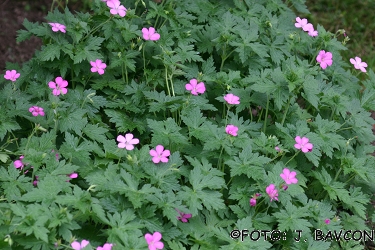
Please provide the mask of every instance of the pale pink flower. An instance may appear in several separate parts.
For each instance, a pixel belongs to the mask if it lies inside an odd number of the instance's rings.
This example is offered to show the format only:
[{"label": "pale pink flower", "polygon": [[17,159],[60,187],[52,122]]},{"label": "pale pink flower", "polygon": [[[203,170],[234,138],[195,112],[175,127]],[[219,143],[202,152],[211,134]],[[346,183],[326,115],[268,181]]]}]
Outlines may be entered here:
[{"label": "pale pink flower", "polygon": [[19,160],[14,161],[14,167],[18,169],[19,168],[22,170],[25,165],[22,161],[23,157],[24,158],[23,154],[22,156],[20,156]]},{"label": "pale pink flower", "polygon": [[313,29],[312,29],[308,31],[308,35],[312,37],[314,37],[318,36],[318,31]]},{"label": "pale pink flower", "polygon": [[86,240],[82,240],[81,243],[80,243],[76,241],[75,241],[71,243],[71,247],[75,250],[80,250],[85,248],[89,243],[90,242]]},{"label": "pale pink flower", "polygon": [[226,129],[226,133],[233,136],[237,136],[238,128],[239,127],[230,124],[228,126],[227,124],[225,131]]},{"label": "pale pink flower", "polygon": [[325,52],[325,50],[321,50],[316,58],[317,62],[319,62],[322,69],[326,69],[328,67],[326,66],[331,66],[333,62],[332,57],[332,53],[330,52]]},{"label": "pale pink flower", "polygon": [[121,148],[126,148],[126,150],[132,150],[134,149],[134,145],[139,143],[139,139],[135,138],[134,137],[133,139],[134,135],[130,133],[126,134],[125,133],[125,137],[121,135],[120,134],[117,138],[118,143],[119,141],[118,147]]},{"label": "pale pink flower", "polygon": [[330,219],[325,219],[325,224],[328,224],[326,225],[330,224]]},{"label": "pale pink flower", "polygon": [[277,146],[276,145],[275,149],[278,153],[279,152],[282,150]]},{"label": "pale pink flower", "polygon": [[10,80],[13,82],[16,81],[17,78],[19,78],[20,74],[19,72],[18,74],[16,70],[7,70],[4,76],[5,79]]},{"label": "pale pink flower", "polygon": [[43,108],[37,106],[33,106],[29,108],[29,112],[31,112],[33,116],[37,116],[39,115],[43,116],[45,115],[44,110]]},{"label": "pale pink flower", "polygon": [[276,189],[274,184],[270,184],[266,189],[266,193],[269,195],[270,199],[270,201],[276,200],[277,201],[278,201],[278,197],[277,199],[278,194],[278,190]]},{"label": "pale pink flower", "polygon": [[160,34],[156,33],[154,28],[152,27],[148,28],[150,29],[144,28],[142,29],[143,37],[146,40],[150,40],[155,41],[160,39]]},{"label": "pale pink flower", "polygon": [[170,156],[170,151],[168,150],[164,150],[164,147],[161,145],[157,145],[155,149],[151,149],[149,153],[150,153],[151,156],[153,156],[152,161],[155,163],[159,163],[160,161],[164,163],[167,163],[169,159],[166,157]]},{"label": "pale pink flower", "polygon": [[50,81],[49,83],[49,87],[53,89],[53,95],[57,96],[61,94],[65,94],[67,93],[67,89],[66,87],[68,86],[68,82],[61,77],[58,77],[54,80],[57,82]]},{"label": "pale pink flower", "polygon": [[240,104],[240,100],[239,102],[240,98],[239,97],[232,94],[228,94],[224,96],[224,100],[229,104]]},{"label": "pale pink flower", "polygon": [[118,14],[120,17],[124,17],[126,14],[127,9],[123,6],[119,0],[108,0],[107,3],[107,5],[110,9],[110,13],[114,15]]},{"label": "pale pink flower", "polygon": [[63,33],[66,33],[66,26],[62,24],[58,23],[48,23],[52,26],[52,30],[53,32],[57,32],[59,31]]},{"label": "pale pink flower", "polygon": [[313,32],[314,29],[312,24],[310,23],[308,23],[302,27],[303,30],[307,32],[311,31],[312,30]]},{"label": "pale pink flower", "polygon": [[366,62],[362,62],[361,58],[359,57],[355,57],[355,59],[351,58],[350,57],[350,62],[354,65],[355,69],[359,69],[363,72],[366,72],[366,69],[364,69],[368,66]]},{"label": "pale pink flower", "polygon": [[313,148],[313,144],[309,143],[309,139],[305,137],[296,136],[295,138],[296,144],[293,146],[297,149],[299,149],[303,151],[301,152],[308,153],[306,152],[311,152]]},{"label": "pale pink flower", "polygon": [[194,95],[198,95],[198,93],[202,94],[204,93],[206,89],[204,84],[203,82],[197,83],[197,79],[191,79],[189,84],[186,84],[185,86],[186,90],[191,91],[191,94]]},{"label": "pale pink flower", "polygon": [[99,76],[100,75],[104,74],[104,70],[107,66],[102,60],[98,59],[95,61],[90,61],[91,67],[92,65],[91,72],[95,73],[93,72],[98,72]]},{"label": "pale pink flower", "polygon": [[96,250],[112,250],[113,244],[107,243],[106,243],[102,246],[104,247],[98,246]]},{"label": "pale pink flower", "polygon": [[187,223],[188,222],[188,218],[189,220],[192,216],[192,214],[187,214],[180,211],[176,208],[176,210],[179,214],[179,216],[177,216],[177,219],[184,223]]},{"label": "pale pink flower", "polygon": [[297,28],[304,28],[308,23],[307,19],[305,18],[301,19],[300,17],[296,17],[296,21],[295,26]]},{"label": "pale pink flower", "polygon": [[162,249],[164,248],[164,244],[160,241],[162,237],[161,233],[160,232],[156,232],[152,235],[148,233],[144,236],[146,241],[148,245],[149,250],[153,250]]},{"label": "pale pink flower", "polygon": [[280,174],[280,176],[285,182],[285,183],[289,185],[290,184],[296,184],[298,181],[296,177],[295,177],[297,173],[295,171],[291,172],[288,168],[284,168],[283,171],[284,172]]},{"label": "pale pink flower", "polygon": [[256,198],[251,198],[249,202],[250,204],[250,206],[256,206],[257,201]]}]

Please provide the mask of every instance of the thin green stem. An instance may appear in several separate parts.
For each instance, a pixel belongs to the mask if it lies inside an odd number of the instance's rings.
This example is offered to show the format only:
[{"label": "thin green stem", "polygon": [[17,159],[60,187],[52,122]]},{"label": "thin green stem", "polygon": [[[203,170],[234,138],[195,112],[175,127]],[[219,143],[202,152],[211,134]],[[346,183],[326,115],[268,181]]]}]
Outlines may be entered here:
[{"label": "thin green stem", "polygon": [[267,121],[268,117],[269,101],[269,96],[267,93],[267,99],[266,110],[264,122],[263,128],[263,132],[265,135],[266,131]]},{"label": "thin green stem", "polygon": [[143,53],[142,51],[143,55],[143,61],[144,71],[144,75],[146,79],[146,83],[148,83],[146,71],[146,66],[145,51],[145,47],[146,43],[144,43],[142,47]]},{"label": "thin green stem", "polygon": [[169,87],[168,78],[168,70],[166,65],[165,68],[165,78],[168,94],[170,96],[171,96]]},{"label": "thin green stem", "polygon": [[287,161],[285,165],[286,165],[299,154],[300,151],[298,151],[292,156],[294,157],[292,157]]},{"label": "thin green stem", "polygon": [[287,115],[291,100],[292,97],[290,96],[287,103],[286,109],[283,116],[281,123],[281,125],[282,127],[284,123]]}]

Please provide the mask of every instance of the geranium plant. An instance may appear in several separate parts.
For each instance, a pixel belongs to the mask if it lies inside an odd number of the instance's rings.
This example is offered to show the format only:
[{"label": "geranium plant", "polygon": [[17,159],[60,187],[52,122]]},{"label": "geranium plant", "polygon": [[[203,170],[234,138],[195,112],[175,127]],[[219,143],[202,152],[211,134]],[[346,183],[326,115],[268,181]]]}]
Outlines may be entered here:
[{"label": "geranium plant", "polygon": [[[0,188],[1,194],[0,249],[313,249],[344,249],[362,246],[375,218],[371,200],[375,190],[374,136],[371,129],[374,122],[369,111],[375,109],[375,73],[355,54],[350,62],[343,61],[339,51],[346,49],[339,35],[326,31],[322,26],[310,24],[302,15],[308,13],[303,1],[219,1],[195,0],[187,1],[165,0],[158,2],[144,0],[95,0],[89,13],[72,13],[68,10],[49,12],[44,23],[24,22],[25,30],[19,31],[18,42],[36,36],[43,40],[43,45],[31,60],[21,66],[7,63],[7,69],[0,81]],[[349,241],[341,236],[349,230],[362,232],[363,240],[358,240],[358,234],[347,234]],[[343,234],[336,239],[332,234],[341,230]],[[357,78],[358,74],[366,74],[362,82]]]}]

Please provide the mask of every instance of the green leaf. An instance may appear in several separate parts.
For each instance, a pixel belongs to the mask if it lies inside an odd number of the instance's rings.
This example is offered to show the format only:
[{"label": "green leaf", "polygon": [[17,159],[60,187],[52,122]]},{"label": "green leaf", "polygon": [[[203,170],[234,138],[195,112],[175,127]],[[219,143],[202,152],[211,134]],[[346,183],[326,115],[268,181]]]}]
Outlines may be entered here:
[{"label": "green leaf", "polygon": [[77,135],[81,135],[82,131],[82,130],[86,125],[88,122],[87,118],[83,116],[85,116],[87,111],[82,109],[77,109],[73,111],[67,111],[62,117],[59,122],[59,127],[61,132],[66,132],[71,130],[75,132]]},{"label": "green leaf", "polygon": [[107,139],[105,135],[108,131],[108,129],[101,127],[98,126],[98,124],[92,125],[93,124],[88,124],[83,128],[82,132],[88,136],[91,139],[102,143]]},{"label": "green leaf", "polygon": [[60,49],[61,51],[60,45],[56,44],[49,44],[45,46],[42,46],[40,54],[38,56],[41,61],[53,61],[55,58],[58,59],[60,58]]}]

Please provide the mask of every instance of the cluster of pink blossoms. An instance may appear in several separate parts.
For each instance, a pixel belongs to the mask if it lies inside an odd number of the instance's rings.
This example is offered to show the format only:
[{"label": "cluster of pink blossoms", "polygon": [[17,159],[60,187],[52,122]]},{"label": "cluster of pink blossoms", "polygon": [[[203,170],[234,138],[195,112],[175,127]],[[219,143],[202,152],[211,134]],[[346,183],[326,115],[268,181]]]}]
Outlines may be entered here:
[{"label": "cluster of pink blossoms", "polygon": [[43,108],[37,106],[33,106],[29,108],[29,112],[31,112],[33,116],[39,116],[37,115],[43,116],[45,115],[44,110]]},{"label": "cluster of pink blossoms", "polygon": [[[87,240],[82,240],[81,242],[75,241],[71,243],[71,247],[75,250],[81,250],[85,248],[85,247],[89,245],[89,241]],[[98,250],[112,250],[113,244],[109,243],[105,243],[103,246],[99,246],[95,249]]]},{"label": "cluster of pink blossoms", "polygon": [[[284,168],[282,174],[281,172],[280,177],[286,182],[282,186],[281,185],[282,189],[287,190],[288,186],[289,185],[298,183],[296,176],[297,173],[295,171],[291,171],[287,168]],[[270,184],[270,185],[266,187],[266,193],[270,198],[271,203],[273,200],[278,201],[278,190],[275,185],[276,184]],[[256,206],[257,200],[257,198],[262,195],[258,193],[257,193],[249,200],[250,206]]]},{"label": "cluster of pink blossoms", "polygon": [[305,31],[308,32],[308,35],[313,37],[318,36],[318,31],[314,30],[314,28],[312,24],[308,22],[306,18],[300,19],[302,18],[298,17],[296,19],[295,27],[297,28],[301,28]]},{"label": "cluster of pink blossoms", "polygon": [[[170,151],[163,148],[165,147],[161,145],[157,145],[155,149],[151,149],[149,153],[153,157],[152,160],[155,163],[159,163],[160,161],[164,163],[166,163],[170,160],[166,157],[170,157]],[[119,148],[124,148],[127,150],[133,150],[135,145],[139,143],[139,139],[135,138],[133,134],[129,133],[124,136],[120,135],[117,137],[118,145]]]}]

